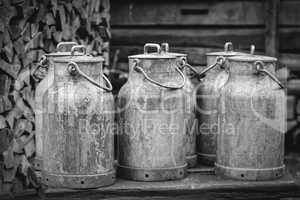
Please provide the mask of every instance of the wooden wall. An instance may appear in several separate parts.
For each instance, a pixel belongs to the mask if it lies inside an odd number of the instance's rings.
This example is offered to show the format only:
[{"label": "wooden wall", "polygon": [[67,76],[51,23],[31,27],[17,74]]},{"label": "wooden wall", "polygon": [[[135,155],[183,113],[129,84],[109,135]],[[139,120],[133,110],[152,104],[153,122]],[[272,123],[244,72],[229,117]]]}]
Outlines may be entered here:
[{"label": "wooden wall", "polygon": [[[150,1],[144,0],[111,0],[111,5],[112,49],[112,53],[119,49],[119,67],[127,69],[123,64],[127,60],[127,56],[133,54],[142,52],[142,45],[147,42],[169,42],[173,51],[189,53],[189,63],[196,65],[201,65],[205,64],[205,53],[211,51],[221,50],[226,41],[232,41],[236,50],[248,51],[250,44],[255,44],[257,51],[261,53],[265,51],[266,29],[270,23],[267,17],[273,9],[268,9],[267,3],[274,0],[201,0],[203,1],[189,0],[182,1],[176,0],[154,0]],[[279,7],[278,26],[279,55],[281,63],[288,65],[292,68],[298,68],[298,58],[300,61],[300,39],[297,38],[300,32],[300,1],[294,0],[281,0]]]}]

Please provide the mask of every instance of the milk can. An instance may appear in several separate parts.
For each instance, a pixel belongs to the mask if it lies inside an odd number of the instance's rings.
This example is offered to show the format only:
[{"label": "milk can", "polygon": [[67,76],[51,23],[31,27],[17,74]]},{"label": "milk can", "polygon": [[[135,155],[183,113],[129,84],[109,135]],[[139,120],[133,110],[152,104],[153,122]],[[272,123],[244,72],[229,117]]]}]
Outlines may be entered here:
[{"label": "milk can", "polygon": [[44,124],[43,153],[43,159],[42,180],[44,184],[54,187],[62,187],[79,189],[86,188],[95,188],[111,184],[115,181],[113,136],[114,120],[114,101],[111,93],[112,87],[109,81],[104,75],[102,69],[102,65],[104,60],[102,57],[82,56],[73,56],[77,48],[73,48],[70,57],[55,58],[53,63],[54,67],[54,83],[49,89],[43,100],[43,106],[47,107],[47,113],[44,114],[43,120],[49,122]]},{"label": "milk can", "polygon": [[[187,165],[185,158],[185,141],[184,119],[185,115],[183,98],[184,94],[183,88],[185,84],[185,76],[178,67],[179,60],[176,56],[159,52],[161,47],[157,44],[146,44],[144,47],[144,54],[139,55],[129,56],[129,76],[128,81],[121,89],[118,96],[117,104],[118,110],[117,120],[119,125],[118,146],[118,158],[119,162],[118,171],[118,175],[123,178],[141,181],[158,181],[180,179],[184,177]],[[154,48],[157,53],[148,53],[149,48]]]},{"label": "milk can", "polygon": [[57,52],[53,53],[45,54],[42,58],[39,64],[47,70],[48,72],[44,79],[37,85],[35,92],[35,133],[36,151],[36,155],[34,163],[34,166],[36,170],[41,170],[42,166],[42,149],[43,151],[42,141],[43,135],[42,137],[43,117],[43,109],[42,102],[43,96],[48,88],[52,85],[54,79],[54,75],[53,58],[65,56],[70,56],[71,54],[70,55],[71,48],[78,44],[75,42],[62,42],[58,44],[56,48]]},{"label": "milk can", "polygon": [[220,104],[220,112],[221,131],[217,141],[217,159],[215,165],[216,174],[221,176],[244,180],[266,180],[278,178],[282,176],[284,171],[284,134],[286,130],[286,97],[282,85],[274,75],[277,58],[254,55],[245,55],[228,58],[228,63],[229,79],[221,91]]},{"label": "milk can", "polygon": [[182,65],[181,69],[184,73],[186,77],[186,81],[184,87],[183,86],[184,94],[184,108],[185,116],[184,120],[185,124],[186,142],[185,146],[186,150],[186,161],[188,165],[188,169],[196,166],[197,165],[196,144],[196,131],[197,125],[195,116],[196,96],[195,90],[193,85],[190,79],[188,77],[187,79],[187,74],[185,68],[184,68],[187,63],[187,56],[186,54],[178,53],[173,53],[169,52],[169,47],[168,43],[162,43],[161,46],[161,52],[166,54],[173,55],[182,60],[184,62],[178,63]]},{"label": "milk can", "polygon": [[198,121],[197,146],[197,152],[199,163],[207,165],[213,166],[216,158],[216,140],[218,133],[220,130],[220,124],[218,118],[218,113],[219,91],[223,86],[226,82],[228,78],[228,74],[224,69],[226,65],[226,58],[233,56],[242,55],[246,53],[237,52],[233,51],[232,43],[227,42],[224,47],[224,52],[214,52],[206,54],[207,58],[207,63],[208,67],[201,72],[200,75],[205,75],[205,76],[196,88],[197,92],[197,113],[196,113]]}]

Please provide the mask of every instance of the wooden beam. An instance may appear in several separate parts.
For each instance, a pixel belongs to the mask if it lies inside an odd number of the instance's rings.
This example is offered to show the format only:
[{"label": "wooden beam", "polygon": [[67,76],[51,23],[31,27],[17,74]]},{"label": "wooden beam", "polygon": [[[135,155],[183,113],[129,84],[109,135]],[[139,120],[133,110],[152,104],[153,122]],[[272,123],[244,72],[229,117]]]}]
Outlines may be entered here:
[{"label": "wooden beam", "polygon": [[266,31],[265,46],[265,54],[269,56],[277,57],[278,53],[279,45],[278,23],[279,9],[280,0],[266,0],[265,3],[265,15],[266,13],[265,20]]}]

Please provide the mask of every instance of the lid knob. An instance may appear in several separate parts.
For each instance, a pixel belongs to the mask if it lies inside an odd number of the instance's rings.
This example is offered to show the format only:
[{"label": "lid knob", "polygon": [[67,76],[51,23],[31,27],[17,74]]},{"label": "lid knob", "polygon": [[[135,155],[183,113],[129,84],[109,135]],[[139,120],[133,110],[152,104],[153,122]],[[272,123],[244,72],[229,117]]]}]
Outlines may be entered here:
[{"label": "lid knob", "polygon": [[224,51],[227,52],[233,51],[233,46],[232,42],[226,42],[224,46]]},{"label": "lid knob", "polygon": [[252,44],[250,47],[250,54],[253,55],[254,55],[255,49],[255,45]]},{"label": "lid knob", "polygon": [[167,43],[162,43],[161,46],[161,52],[165,53],[169,52],[169,44]]}]

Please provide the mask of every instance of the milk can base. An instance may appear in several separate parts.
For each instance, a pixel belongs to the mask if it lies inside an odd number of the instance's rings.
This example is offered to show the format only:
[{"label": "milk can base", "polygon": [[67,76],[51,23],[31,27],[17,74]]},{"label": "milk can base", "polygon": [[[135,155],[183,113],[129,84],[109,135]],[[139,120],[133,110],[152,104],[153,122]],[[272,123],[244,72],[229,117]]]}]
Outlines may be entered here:
[{"label": "milk can base", "polygon": [[190,156],[186,156],[187,167],[190,168],[192,168],[196,166],[197,164],[197,155],[188,155]]},{"label": "milk can base", "polygon": [[225,166],[219,165],[215,162],[215,171],[216,175],[227,178],[242,180],[258,181],[269,180],[277,179],[283,176],[285,168],[285,166],[284,165],[279,167],[270,168],[258,169],[238,168],[227,167]]},{"label": "milk can base", "polygon": [[182,179],[186,176],[186,172],[187,164],[185,164],[185,165],[177,167],[172,168],[146,169],[140,168],[136,168],[119,165],[118,168],[118,176],[122,178],[131,180],[140,181],[164,181]]},{"label": "milk can base", "polygon": [[33,165],[34,169],[38,171],[41,171],[42,169],[42,158],[38,157],[37,156],[34,160]]},{"label": "milk can base", "polygon": [[210,166],[214,166],[214,164],[216,160],[216,155],[214,154],[210,154],[200,153],[198,152],[197,154],[198,158],[198,162],[205,165]]},{"label": "milk can base", "polygon": [[106,173],[101,174],[85,175],[74,175],[56,174],[52,174],[45,172],[42,173],[42,180],[43,184],[44,184],[51,187],[61,187],[75,189],[79,189],[96,188],[113,184],[116,179],[115,172],[114,170]]}]

